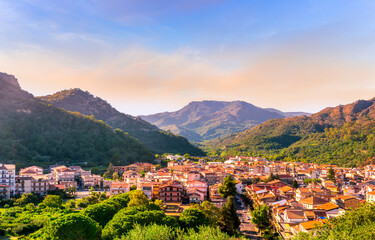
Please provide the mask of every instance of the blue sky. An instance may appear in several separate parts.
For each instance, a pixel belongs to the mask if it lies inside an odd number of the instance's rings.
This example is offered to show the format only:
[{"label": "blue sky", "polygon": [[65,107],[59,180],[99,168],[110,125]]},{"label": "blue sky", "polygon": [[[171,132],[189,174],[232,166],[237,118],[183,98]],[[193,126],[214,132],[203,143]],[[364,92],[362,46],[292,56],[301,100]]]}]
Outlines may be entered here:
[{"label": "blue sky", "polygon": [[16,75],[24,89],[36,95],[46,95],[63,89],[79,87],[105,99],[121,111],[134,115],[176,110],[194,100],[244,100],[262,107],[272,107],[287,111],[318,111],[325,107],[375,97],[375,1],[361,0],[261,1],[191,0],[187,1],[165,0],[156,1],[144,0],[94,0],[90,1],[76,0],[47,1],[43,0],[24,0],[10,1],[0,0],[0,71]]}]

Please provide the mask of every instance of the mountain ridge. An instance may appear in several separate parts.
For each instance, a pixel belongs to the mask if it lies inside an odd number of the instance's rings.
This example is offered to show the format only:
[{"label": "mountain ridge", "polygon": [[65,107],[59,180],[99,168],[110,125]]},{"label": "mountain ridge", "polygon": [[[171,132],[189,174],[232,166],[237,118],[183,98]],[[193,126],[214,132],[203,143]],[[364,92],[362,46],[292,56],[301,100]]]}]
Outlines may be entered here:
[{"label": "mountain ridge", "polygon": [[[219,138],[229,134],[251,128],[269,119],[284,118],[286,113],[280,111],[275,109],[267,109],[261,108],[247,102],[238,100],[236,101],[226,101],[204,100],[202,101],[192,101],[179,110],[172,112],[165,112],[149,115],[141,115],[140,117],[164,130],[171,130],[172,132],[180,134],[192,141],[201,142],[207,140],[211,140],[215,138]],[[308,114],[306,113],[293,113],[296,114]]]},{"label": "mountain ridge", "polygon": [[139,141],[121,131],[115,131],[109,126],[93,118],[77,113],[72,113],[45,103],[36,98],[31,94],[21,89],[17,79],[12,75],[0,73],[0,162],[7,163],[15,163],[19,167],[23,167],[29,165],[37,165],[45,167],[51,164],[79,164],[89,166],[107,165],[110,161],[116,164],[122,164],[131,163],[137,161],[145,161],[149,162],[153,161],[154,157],[149,150],[144,147]]},{"label": "mountain ridge", "polygon": [[309,116],[304,116],[269,120],[251,129],[219,139],[212,141],[207,144],[207,149],[214,155],[232,155],[241,154],[260,155],[267,156],[275,160],[280,160],[297,159],[303,161],[312,161],[320,163],[333,163],[338,165],[351,166],[358,166],[368,161],[374,161],[375,157],[375,98],[368,100],[358,100],[350,104],[329,107]]},{"label": "mountain ridge", "polygon": [[78,112],[85,115],[92,116],[99,120],[103,121],[114,128],[118,128],[121,129],[137,139],[155,153],[178,153],[182,154],[187,153],[194,155],[204,155],[203,151],[192,145],[184,138],[161,130],[157,127],[139,117],[135,117],[120,112],[114,108],[106,101],[93,95],[87,91],[76,88],[75,89],[65,90],[50,95],[39,97],[41,100],[60,108],[74,112]]}]

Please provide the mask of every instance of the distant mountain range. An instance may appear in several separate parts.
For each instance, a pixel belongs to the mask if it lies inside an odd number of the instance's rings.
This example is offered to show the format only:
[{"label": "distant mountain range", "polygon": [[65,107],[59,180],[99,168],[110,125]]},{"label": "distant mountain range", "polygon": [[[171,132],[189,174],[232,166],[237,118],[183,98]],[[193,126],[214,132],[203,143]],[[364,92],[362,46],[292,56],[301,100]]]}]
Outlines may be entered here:
[{"label": "distant mountain range", "polygon": [[64,164],[77,164],[90,166],[107,165],[110,161],[114,164],[125,164],[137,161],[153,161],[154,157],[152,153],[137,140],[121,131],[115,131],[108,125],[91,117],[86,116],[78,113],[72,113],[43,102],[27,92],[21,89],[17,80],[14,76],[3,73],[0,73],[0,163],[16,163],[18,168],[31,165],[36,165],[45,167],[55,163]]},{"label": "distant mountain range", "polygon": [[275,160],[296,160],[335,164],[343,166],[358,166],[370,163],[375,163],[375,98],[368,100],[359,100],[351,104],[343,105],[327,108],[313,115],[269,120],[251,129],[209,142],[206,148],[213,154],[222,155],[232,155],[245,154],[266,156]]},{"label": "distant mountain range", "polygon": [[115,129],[118,128],[128,133],[142,143],[154,153],[179,153],[181,154],[188,153],[192,155],[204,155],[204,153],[198,148],[189,143],[189,142],[186,138],[161,130],[157,127],[143,120],[139,117],[135,117],[120,112],[115,109],[108,103],[104,100],[80,89],[71,89],[69,90],[64,90],[49,96],[39,97],[39,99],[60,108],[73,112],[77,112],[89,116],[93,116],[96,120],[101,120]]},{"label": "distant mountain range", "polygon": [[253,127],[261,123],[270,119],[284,118],[291,116],[311,115],[308,113],[297,112],[293,113],[287,113],[274,109],[266,109],[258,107],[243,101],[234,101],[230,102],[220,101],[195,101],[190,103],[186,106],[179,110],[174,112],[167,112],[150,115],[144,115],[140,117],[161,128],[186,137],[191,141],[200,142],[219,138],[235,132],[240,132]]}]

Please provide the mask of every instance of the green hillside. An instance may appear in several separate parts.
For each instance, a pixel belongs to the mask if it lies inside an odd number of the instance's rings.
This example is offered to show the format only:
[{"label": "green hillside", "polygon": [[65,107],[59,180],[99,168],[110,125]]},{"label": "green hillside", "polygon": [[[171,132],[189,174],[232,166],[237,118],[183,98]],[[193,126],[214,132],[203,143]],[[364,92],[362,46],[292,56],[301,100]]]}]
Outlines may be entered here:
[{"label": "green hillside", "polygon": [[185,138],[162,130],[138,117],[135,117],[119,112],[103,99],[94,96],[88,92],[83,91],[79,89],[72,89],[58,92],[52,95],[40,97],[40,99],[57,107],[65,109],[69,111],[79,112],[85,115],[93,116],[97,119],[102,120],[107,124],[115,128],[121,129],[140,141],[143,144],[154,153],[176,153],[183,154],[188,153],[191,155],[205,155],[201,150],[194,146]]},{"label": "green hillside", "polygon": [[142,144],[132,137],[120,130],[114,130],[103,122],[95,120],[93,117],[88,117],[78,113],[71,113],[40,101],[20,88],[17,81],[13,76],[0,73],[0,162],[5,163],[15,163],[20,167],[33,164],[41,166],[46,166],[57,163],[62,164],[88,164],[89,166],[106,165],[110,162],[117,164],[122,164],[131,163],[137,161],[153,161],[153,155]]},{"label": "green hillside", "polygon": [[244,154],[254,156],[265,156],[274,160],[296,160],[321,163],[331,163],[343,166],[358,166],[373,161],[375,154],[375,123],[374,119],[375,111],[375,99],[367,101],[358,101],[352,104],[325,109],[322,111],[309,117],[297,117],[282,119],[270,120],[252,129],[217,140],[209,143],[206,147],[212,155],[235,155]]}]

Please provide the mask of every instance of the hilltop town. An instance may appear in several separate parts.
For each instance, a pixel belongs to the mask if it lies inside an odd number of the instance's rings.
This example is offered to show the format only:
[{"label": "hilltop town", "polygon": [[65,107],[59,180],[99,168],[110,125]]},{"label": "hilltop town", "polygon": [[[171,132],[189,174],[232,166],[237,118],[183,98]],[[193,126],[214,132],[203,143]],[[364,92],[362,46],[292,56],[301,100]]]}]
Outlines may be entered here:
[{"label": "hilltop town", "polygon": [[226,178],[230,175],[233,179],[237,193],[236,202],[238,214],[241,220],[240,231],[257,235],[260,226],[251,220],[252,215],[251,211],[255,208],[266,205],[269,216],[270,226],[285,239],[290,239],[302,232],[308,232],[321,225],[327,220],[335,218],[358,207],[365,202],[375,202],[375,165],[369,165],[359,168],[343,168],[332,165],[321,165],[314,163],[288,162],[273,162],[263,158],[239,156],[229,157],[224,162],[214,161],[203,158],[194,161],[179,155],[165,155],[164,159],[157,159],[158,163],[162,161],[167,163],[167,167],[161,167],[160,164],[138,163],[125,166],[109,166],[104,176],[93,174],[79,166],[68,166],[54,165],[47,169],[36,166],[32,166],[16,171],[15,165],[9,164],[0,164],[0,196],[5,199],[17,198],[26,193],[45,195],[50,191],[59,190],[74,194],[76,198],[82,198],[90,195],[92,191],[104,192],[107,196],[111,196],[129,192],[134,189],[141,190],[151,200],[162,200],[165,212],[175,216],[179,215],[192,204],[208,201],[220,208],[226,203],[227,199],[223,197],[219,190]]}]

